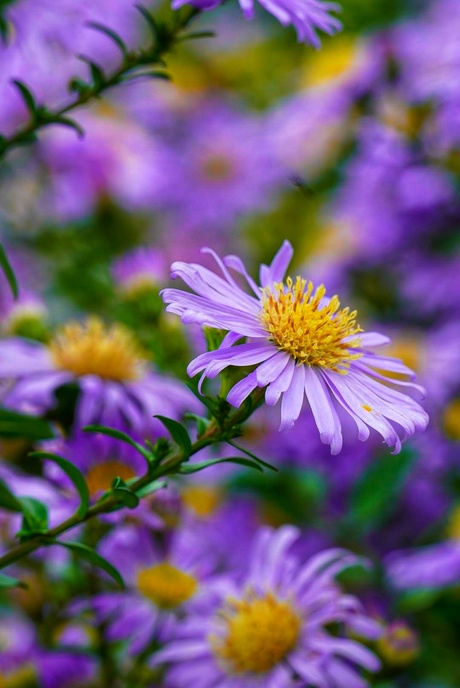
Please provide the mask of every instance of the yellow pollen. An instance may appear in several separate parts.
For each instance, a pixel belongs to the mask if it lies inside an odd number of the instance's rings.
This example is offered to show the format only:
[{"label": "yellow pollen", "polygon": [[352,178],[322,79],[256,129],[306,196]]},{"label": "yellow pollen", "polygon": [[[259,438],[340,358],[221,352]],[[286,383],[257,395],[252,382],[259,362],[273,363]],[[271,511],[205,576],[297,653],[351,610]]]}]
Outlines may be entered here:
[{"label": "yellow pollen", "polygon": [[36,674],[34,668],[30,665],[25,665],[20,668],[12,672],[6,673],[8,674],[0,673],[0,688],[30,688],[30,686],[36,685]]},{"label": "yellow pollen", "polygon": [[351,361],[358,359],[362,354],[349,351],[360,346],[359,336],[344,343],[345,338],[352,337],[362,331],[356,321],[356,311],[350,312],[349,308],[340,309],[340,303],[337,296],[333,296],[325,306],[321,303],[325,295],[325,289],[322,284],[313,293],[313,284],[297,276],[295,283],[288,277],[286,284],[278,283],[263,290],[261,320],[269,335],[270,340],[281,350],[290,354],[298,364],[323,367],[345,374]]},{"label": "yellow pollen", "polygon": [[418,640],[415,632],[404,623],[397,623],[389,625],[383,634],[378,640],[376,644],[377,650],[386,664],[396,667],[403,667],[413,662],[419,653],[420,649]]},{"label": "yellow pollen", "polygon": [[364,410],[368,412],[372,412],[372,407],[366,404],[363,404],[362,407]]},{"label": "yellow pollen", "polygon": [[205,159],[202,165],[202,171],[205,178],[210,181],[214,181],[218,182],[223,181],[227,181],[233,178],[235,173],[234,167],[230,159],[228,159],[224,154],[214,154]]},{"label": "yellow pollen", "polygon": [[188,600],[194,595],[198,587],[197,580],[191,575],[173,566],[167,562],[163,562],[146,569],[141,570],[137,577],[137,587],[140,592],[162,609],[174,609]]},{"label": "yellow pollen", "polygon": [[210,486],[200,485],[187,485],[182,491],[182,498],[185,505],[195,513],[198,517],[206,517],[211,515],[217,508],[221,500],[221,494],[219,490]]},{"label": "yellow pollen", "polygon": [[460,398],[456,398],[447,405],[444,410],[442,420],[444,430],[449,439],[459,441],[460,439]]},{"label": "yellow pollen", "polygon": [[118,477],[126,481],[132,478],[136,475],[132,468],[118,461],[109,461],[103,463],[97,464],[90,468],[86,477],[88,488],[91,496],[95,496],[104,491],[108,490],[111,486],[113,480]]},{"label": "yellow pollen", "polygon": [[327,84],[335,83],[352,73],[354,68],[359,61],[360,49],[356,40],[348,36],[343,36],[324,45],[322,50],[310,55],[306,67],[306,71],[304,83],[309,87],[323,86]]},{"label": "yellow pollen", "polygon": [[249,600],[231,601],[229,610],[223,613],[227,626],[227,633],[223,641],[214,637],[210,638],[214,653],[224,664],[227,670],[234,675],[249,672],[261,674],[269,671],[285,658],[288,653],[296,647],[301,627],[301,620],[289,603],[275,598],[271,593],[262,598]]},{"label": "yellow pollen", "polygon": [[55,336],[49,346],[52,359],[54,363],[58,368],[71,372],[77,376],[96,375],[104,379],[126,381],[138,379],[141,375],[146,356],[129,330],[118,324],[105,328],[100,319],[96,318],[89,318],[85,324],[71,323],[63,327]]},{"label": "yellow pollen", "polygon": [[453,509],[449,516],[446,533],[448,537],[454,540],[460,541],[460,505],[456,505]]}]

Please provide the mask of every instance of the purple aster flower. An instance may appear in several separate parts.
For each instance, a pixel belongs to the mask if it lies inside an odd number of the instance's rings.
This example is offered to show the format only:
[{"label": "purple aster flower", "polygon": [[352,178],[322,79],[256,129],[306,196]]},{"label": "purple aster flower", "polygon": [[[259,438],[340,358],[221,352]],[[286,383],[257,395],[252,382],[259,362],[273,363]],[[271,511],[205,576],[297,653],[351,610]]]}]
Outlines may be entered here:
[{"label": "purple aster flower", "polygon": [[195,546],[198,542],[186,528],[174,532],[168,542],[154,542],[151,532],[146,528],[128,524],[115,529],[100,541],[99,551],[119,569],[128,587],[125,593],[109,593],[97,596],[93,601],[93,607],[99,617],[109,623],[109,637],[114,640],[124,639],[129,641],[130,651],[135,653],[141,650],[154,638],[158,640],[168,636],[180,617],[191,609],[202,604],[207,592],[204,582],[211,579],[215,565],[215,558],[211,550]]},{"label": "purple aster flower", "polygon": [[127,295],[136,294],[145,289],[156,289],[160,283],[165,281],[166,277],[166,266],[164,257],[158,250],[148,247],[140,247],[116,260],[112,267],[112,272],[114,280],[120,292]]},{"label": "purple aster flower", "polygon": [[40,687],[45,688],[82,688],[91,684],[97,677],[97,658],[88,653],[83,651],[58,650],[51,651],[41,651],[37,658],[37,667],[40,680]]},{"label": "purple aster flower", "polygon": [[[202,325],[229,331],[218,350],[202,354],[189,364],[188,373],[192,376],[202,371],[201,380],[215,377],[228,366],[258,366],[230,390],[227,400],[237,408],[257,387],[266,388],[265,399],[268,405],[274,405],[282,396],[280,429],[290,428],[299,416],[306,396],[324,444],[330,444],[332,453],[338,453],[342,446],[342,424],[336,408],[341,407],[356,423],[359,440],[367,440],[372,427],[396,453],[401,449],[401,440],[425,429],[429,418],[418,403],[396,388],[411,389],[423,394],[423,389],[410,381],[391,378],[387,374],[408,376],[412,381],[414,374],[400,360],[374,354],[368,348],[388,343],[389,339],[378,333],[363,333],[356,321],[356,311],[341,307],[337,296],[327,299],[323,285],[314,290],[313,284],[299,277],[282,281],[293,254],[292,246],[285,241],[270,266],[262,265],[260,271],[260,287],[254,282],[237,256],[227,256],[223,260],[213,254],[222,272],[223,278],[200,265],[177,262],[172,265],[172,277],[181,277],[197,294],[192,294],[176,289],[167,289],[162,292],[168,311],[178,314],[186,324],[196,322]],[[253,293],[249,294],[241,288],[230,273],[229,268],[244,277]],[[243,337],[250,340],[235,346]]]},{"label": "purple aster flower", "polygon": [[76,412],[76,428],[96,423],[132,430],[141,435],[161,432],[161,425],[151,417],[157,413],[175,418],[199,406],[191,393],[178,382],[155,373],[149,365],[146,356],[129,330],[118,324],[106,328],[98,318],[90,318],[85,324],[71,323],[59,329],[48,345],[44,345],[17,338],[8,339],[0,342],[0,377],[7,380],[9,384],[3,395],[3,403],[10,408],[43,412],[53,407],[55,390],[65,384],[76,381],[81,389]]},{"label": "purple aster flower", "polygon": [[4,609],[0,609],[0,685],[23,685],[22,681],[29,683],[34,676],[33,663],[33,655],[36,648],[36,642],[35,631],[31,622],[17,613],[13,614],[8,612]]},{"label": "purple aster flower", "polygon": [[216,101],[199,101],[183,120],[177,122],[177,128],[173,135],[164,135],[158,142],[158,151],[154,162],[162,171],[163,184],[159,188],[160,205],[175,218],[175,225],[185,223],[191,232],[203,225],[207,227],[228,226],[243,214],[269,208],[273,204],[277,192],[287,181],[286,169],[273,155],[267,130],[261,117],[234,108],[225,103]]},{"label": "purple aster flower", "polygon": [[[259,0],[260,5],[269,12],[284,26],[292,25],[296,30],[299,42],[309,42],[318,48],[321,44],[316,32],[320,30],[331,35],[341,28],[341,23],[329,13],[339,11],[340,7],[337,3],[329,2],[323,2],[319,0]],[[255,0],[239,0],[240,6],[246,19],[252,19],[254,15]],[[222,0],[192,0],[191,4],[203,10],[209,10],[221,4]],[[173,9],[177,9],[190,1],[188,0],[173,0],[172,5]]]},{"label": "purple aster flower", "polygon": [[[154,663],[173,663],[167,675],[173,688],[189,685],[192,679],[197,688],[236,688],[243,685],[247,688],[290,688],[294,685],[333,688],[365,687],[367,683],[358,675],[361,667],[374,672],[380,663],[373,653],[356,641],[343,637],[332,637],[324,627],[330,623],[339,623],[365,637],[373,638],[379,635],[379,626],[363,614],[359,602],[352,596],[343,594],[334,581],[335,576],[344,569],[359,562],[358,558],[344,550],[336,549],[324,551],[302,564],[292,554],[291,547],[300,534],[296,527],[286,526],[276,531],[266,527],[258,532],[248,564],[248,576],[239,586],[231,578],[221,581],[215,597],[209,607],[189,616],[177,629],[176,637],[158,653]],[[299,678],[299,682],[294,681],[294,672]]]}]

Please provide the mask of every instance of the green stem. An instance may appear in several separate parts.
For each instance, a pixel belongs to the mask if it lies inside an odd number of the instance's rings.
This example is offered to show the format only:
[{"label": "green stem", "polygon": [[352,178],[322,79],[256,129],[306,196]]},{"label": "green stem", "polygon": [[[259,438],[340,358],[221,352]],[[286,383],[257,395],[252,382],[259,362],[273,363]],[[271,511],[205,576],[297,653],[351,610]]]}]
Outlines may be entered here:
[{"label": "green stem", "polygon": [[[35,535],[25,542],[21,543],[0,557],[0,570],[14,563],[42,547],[51,544],[54,539],[66,532],[101,514],[110,512],[120,506],[120,499],[115,494],[105,498],[101,498],[98,502],[89,508],[84,516],[75,514],[44,534]],[[260,404],[263,398],[263,390],[259,389],[254,392],[249,404],[244,404],[222,421],[212,420],[205,434],[194,442],[190,455],[194,455],[207,446],[236,437],[240,435],[240,427]],[[190,457],[184,458],[182,452],[178,452],[172,456],[166,459],[160,466],[141,477],[129,486],[134,493],[165,476],[177,473],[180,466]]]},{"label": "green stem", "polygon": [[0,135],[0,158],[13,147],[33,142],[36,133],[45,127],[53,124],[63,124],[62,119],[71,112],[87,104],[97,98],[109,89],[121,83],[131,76],[134,71],[142,67],[151,66],[163,67],[162,59],[178,42],[184,38],[181,34],[200,11],[195,8],[188,8],[180,13],[175,13],[176,21],[174,26],[163,36],[161,41],[156,40],[148,48],[126,53],[119,68],[109,75],[100,84],[95,83],[77,94],[74,99],[61,108],[53,110],[41,106],[28,124],[8,137]]}]

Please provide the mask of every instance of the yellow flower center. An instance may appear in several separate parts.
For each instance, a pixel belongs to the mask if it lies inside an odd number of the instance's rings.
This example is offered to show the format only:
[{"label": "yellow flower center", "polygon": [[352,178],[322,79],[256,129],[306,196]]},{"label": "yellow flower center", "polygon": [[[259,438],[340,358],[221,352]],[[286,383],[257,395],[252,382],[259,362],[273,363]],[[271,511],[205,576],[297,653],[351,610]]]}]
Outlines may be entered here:
[{"label": "yellow flower center", "polygon": [[308,60],[304,82],[307,87],[312,87],[328,84],[336,81],[347,75],[353,68],[357,60],[359,53],[359,48],[355,39],[349,36],[343,36],[325,44],[320,51],[311,54]]},{"label": "yellow flower center", "polygon": [[118,477],[126,481],[136,476],[132,468],[118,461],[109,461],[103,463],[97,464],[90,468],[87,474],[86,479],[89,491],[91,496],[96,496],[101,492],[109,489],[114,479]]},{"label": "yellow flower center", "polygon": [[216,657],[222,660],[230,673],[235,674],[250,672],[262,674],[269,671],[279,663],[296,645],[301,627],[301,620],[292,607],[288,602],[276,599],[271,593],[262,598],[249,600],[231,601],[231,612],[224,612],[224,616],[227,626],[227,633],[223,642],[214,637],[210,639]]},{"label": "yellow flower center", "polygon": [[233,178],[235,172],[232,162],[224,154],[214,154],[205,159],[202,165],[202,172],[205,178],[210,181],[227,181]]},{"label": "yellow flower center", "polygon": [[444,410],[442,421],[445,433],[450,439],[458,441],[460,440],[460,398],[457,398],[449,403]]},{"label": "yellow flower center", "polygon": [[204,517],[210,516],[217,508],[221,500],[221,494],[219,490],[215,488],[203,485],[187,485],[182,491],[182,498],[185,505],[194,512],[197,516]]},{"label": "yellow flower center", "polygon": [[188,600],[195,594],[198,586],[197,580],[191,575],[173,566],[167,562],[163,562],[146,569],[141,570],[137,577],[137,587],[140,592],[162,609],[174,609]]},{"label": "yellow flower center", "polygon": [[415,632],[404,623],[397,623],[389,625],[377,642],[376,646],[379,653],[384,661],[391,666],[402,667],[407,665],[413,662],[419,653],[419,643]]},{"label": "yellow flower center", "polygon": [[340,309],[340,303],[338,297],[334,295],[326,305],[321,303],[325,295],[325,288],[321,284],[314,293],[312,283],[298,277],[295,282],[289,277],[286,284],[278,283],[263,290],[261,320],[269,335],[270,339],[279,349],[288,353],[300,364],[324,367],[344,374],[351,361],[359,358],[361,354],[349,350],[360,346],[360,341],[358,337],[345,342],[343,340],[358,334],[362,330],[356,323],[356,311],[350,312],[349,308]]},{"label": "yellow flower center", "polygon": [[451,512],[449,516],[447,524],[446,533],[448,537],[454,540],[460,541],[460,505],[456,505]]},{"label": "yellow flower center", "polygon": [[0,688],[26,688],[36,684],[36,674],[32,666],[26,665],[12,672],[5,674],[0,672]]},{"label": "yellow flower center", "polygon": [[129,330],[118,324],[105,328],[102,322],[97,318],[90,318],[85,324],[71,323],[63,327],[56,335],[49,346],[53,362],[58,368],[71,372],[77,376],[96,375],[104,379],[123,381],[134,380],[140,377],[146,356]]}]

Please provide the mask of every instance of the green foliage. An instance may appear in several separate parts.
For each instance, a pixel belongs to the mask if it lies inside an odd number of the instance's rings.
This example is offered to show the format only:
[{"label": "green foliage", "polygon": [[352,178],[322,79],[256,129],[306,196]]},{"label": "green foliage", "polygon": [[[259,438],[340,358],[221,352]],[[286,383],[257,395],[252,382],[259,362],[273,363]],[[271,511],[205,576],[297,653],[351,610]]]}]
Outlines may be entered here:
[{"label": "green foliage", "polygon": [[90,497],[88,487],[84,477],[76,466],[60,456],[50,452],[41,451],[31,452],[29,456],[41,459],[50,460],[60,467],[70,479],[74,485],[80,497],[80,505],[77,511],[77,515],[82,518],[85,516],[89,506]]},{"label": "green foliage", "polygon": [[49,527],[48,512],[48,508],[43,502],[31,497],[19,497],[22,509],[23,517],[21,529],[17,535],[24,541],[37,535],[43,535],[47,533]]},{"label": "green foliage", "polygon": [[67,549],[73,552],[80,558],[88,562],[94,566],[104,571],[123,589],[125,586],[122,576],[114,566],[93,549],[79,542],[66,542],[55,540],[48,543],[51,545],[58,545]]},{"label": "green foliage", "polygon": [[223,463],[231,463],[254,469],[263,472],[263,469],[259,462],[239,457],[231,457],[227,458],[219,458],[211,459],[206,461],[183,465],[180,468],[178,472],[185,475],[192,474],[203,470],[211,466]]},{"label": "green foliage", "polygon": [[369,465],[355,485],[350,498],[349,511],[348,517],[354,530],[360,532],[366,532],[382,524],[395,507],[399,496],[416,458],[416,453],[407,445],[398,455],[388,454],[382,454],[373,461]]},{"label": "green foliage", "polygon": [[9,511],[16,512],[22,512],[22,505],[18,498],[14,495],[4,481],[0,479],[0,508],[5,509]]},{"label": "green foliage", "polygon": [[[0,242],[0,266],[6,278],[9,285],[14,298],[18,297],[19,292],[17,280],[15,274],[6,254],[5,249]],[[1,140],[0,141],[0,150],[2,145]]]},{"label": "green foliage", "polygon": [[0,436],[10,438],[22,438],[33,441],[36,441],[53,438],[55,434],[49,422],[41,418],[20,413],[4,408],[0,407]]},{"label": "green foliage", "polygon": [[173,440],[182,451],[184,460],[188,459],[192,450],[192,443],[186,428],[180,423],[172,419],[157,414],[155,417],[163,424],[170,434]]}]

